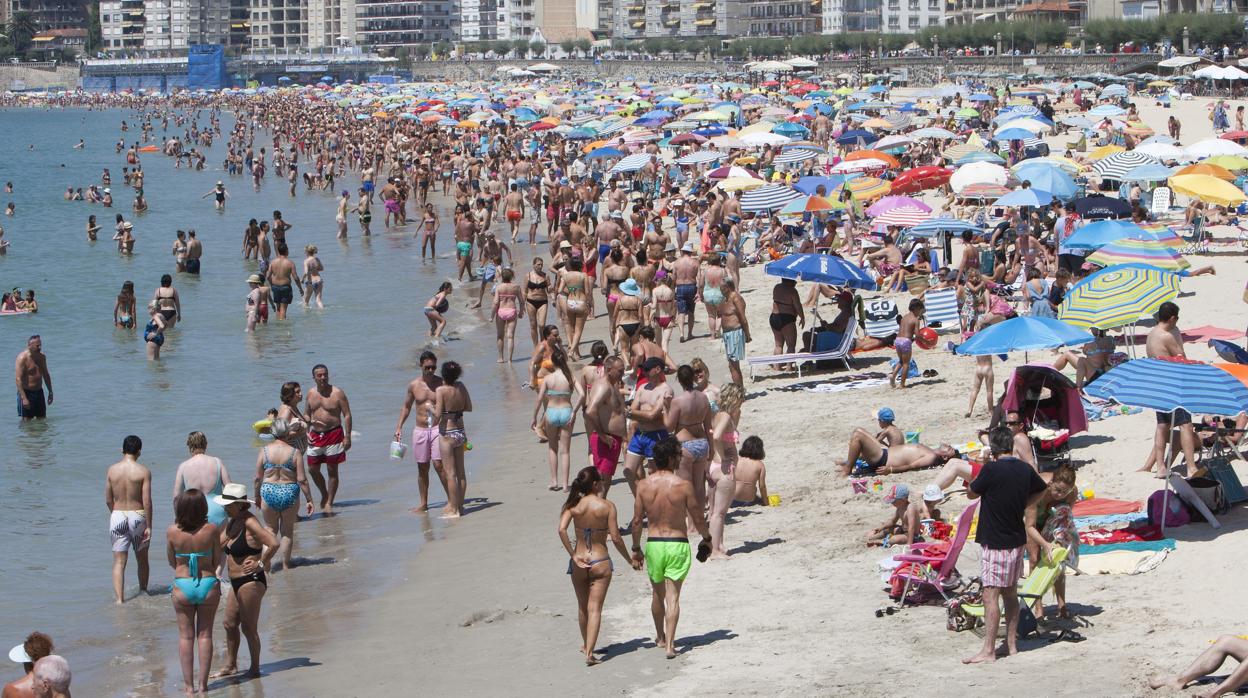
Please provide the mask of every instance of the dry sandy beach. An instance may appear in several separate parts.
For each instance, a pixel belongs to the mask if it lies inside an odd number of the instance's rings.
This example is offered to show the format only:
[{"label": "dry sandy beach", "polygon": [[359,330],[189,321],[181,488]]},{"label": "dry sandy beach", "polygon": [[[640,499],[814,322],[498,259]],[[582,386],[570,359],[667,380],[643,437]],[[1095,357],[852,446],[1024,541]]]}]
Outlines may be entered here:
[{"label": "dry sandy beach", "polygon": [[[889,514],[879,494],[855,495],[834,468],[854,427],[874,428],[874,410],[891,406],[903,431],[921,429],[926,444],[967,442],[986,424],[982,396],[974,419],[963,419],[974,361],[942,350],[915,351],[920,369],[936,369],[938,377],[915,380],[905,392],[884,386],[831,394],[778,391],[797,377],[764,372],[748,388],[739,431],[764,437],[769,490],[783,498],[780,507],[734,509],[725,535],[732,559],[695,565],[684,588],[678,645],[686,651],[670,662],[653,645],[649,582],[618,559],[598,645],[607,652],[604,664],[586,669],[579,654],[576,607],[556,529],[563,495],[547,492],[545,451],[526,430],[533,403],[527,395],[514,398],[508,437],[495,452],[506,454],[468,494],[502,504],[467,516],[391,571],[397,588],[367,602],[327,603],[314,622],[332,630],[307,645],[319,664],[265,679],[272,695],[353,696],[429,694],[492,695],[839,695],[888,696],[920,691],[933,696],[1002,695],[1134,696],[1150,694],[1145,682],[1152,673],[1177,671],[1219,634],[1243,632],[1248,600],[1236,593],[1246,518],[1241,505],[1222,517],[1221,531],[1198,523],[1170,531],[1179,545],[1156,570],[1139,575],[1069,577],[1067,595],[1082,642],[1020,642],[1022,654],[989,666],[963,666],[958,660],[978,650],[978,635],[947,632],[941,606],[921,606],[877,619],[873,610],[890,604],[875,564],[889,555],[860,541]],[[1160,485],[1150,474],[1136,473],[1151,447],[1154,415],[1145,412],[1096,422],[1072,441],[1080,488],[1092,487],[1101,498],[1144,499]],[[1215,264],[1219,274],[1183,280],[1180,328],[1208,325],[1241,330],[1248,316],[1240,298],[1247,256],[1227,229],[1218,229],[1211,254],[1191,257],[1192,265]],[[767,318],[772,280],[754,266],[742,271],[754,339],[749,355],[772,353]],[[1173,113],[1139,97],[1141,116],[1160,133],[1170,112],[1181,116],[1185,145],[1211,135],[1206,99],[1176,102]],[[700,321],[696,341],[673,346],[678,363],[700,356],[709,363],[716,384],[727,379],[721,342],[707,338]],[[891,351],[855,355],[854,372],[882,371]],[[632,502],[622,481],[611,490],[623,522],[631,515]],[[902,482],[921,487],[934,477],[931,471],[884,477],[886,484]],[[969,543],[958,567],[968,576],[978,575],[978,547]],[[1022,355],[994,362],[997,392]],[[573,440],[573,471],[585,464],[583,435]],[[395,497],[414,494],[414,467],[409,481],[395,482]],[[1189,357],[1210,360],[1210,348],[1188,344]],[[586,337],[603,337],[604,319],[598,318]],[[956,514],[966,501],[957,495],[943,509]],[[1029,354],[1032,362],[1052,357],[1044,350]]]}]

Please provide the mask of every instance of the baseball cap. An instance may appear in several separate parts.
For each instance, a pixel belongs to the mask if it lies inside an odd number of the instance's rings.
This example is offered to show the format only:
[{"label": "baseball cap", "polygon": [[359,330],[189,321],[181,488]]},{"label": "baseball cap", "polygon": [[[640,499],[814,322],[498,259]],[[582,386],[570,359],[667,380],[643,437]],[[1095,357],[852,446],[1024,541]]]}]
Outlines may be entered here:
[{"label": "baseball cap", "polygon": [[923,493],[923,499],[927,502],[938,502],[943,500],[944,494],[939,485],[933,483],[926,486]]},{"label": "baseball cap", "polygon": [[648,372],[657,368],[661,368],[665,367],[665,363],[663,359],[658,357],[649,357],[643,362],[641,366],[644,371]]},{"label": "baseball cap", "polygon": [[908,485],[902,484],[898,484],[891,487],[885,495],[884,500],[885,504],[891,504],[898,500],[909,500],[910,492]]},{"label": "baseball cap", "polygon": [[877,419],[882,422],[891,423],[895,421],[895,413],[891,408],[883,407],[878,410],[876,414]]}]

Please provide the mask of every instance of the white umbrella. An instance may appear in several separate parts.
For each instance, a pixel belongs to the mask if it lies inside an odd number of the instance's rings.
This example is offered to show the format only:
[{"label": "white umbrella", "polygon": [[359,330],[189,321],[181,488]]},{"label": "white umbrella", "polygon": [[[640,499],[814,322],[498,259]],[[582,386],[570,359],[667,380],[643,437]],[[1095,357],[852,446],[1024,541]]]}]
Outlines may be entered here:
[{"label": "white umbrella", "polygon": [[608,172],[612,174],[636,172],[650,163],[651,155],[647,153],[642,153],[625,157],[615,164]]},{"label": "white umbrella", "polygon": [[958,135],[944,128],[934,127],[928,127],[919,129],[909,134],[911,137],[923,139],[929,138],[950,139],[956,138]]},{"label": "white umbrella", "polygon": [[1243,155],[1248,154],[1248,149],[1232,141],[1220,138],[1208,138],[1191,145],[1183,150],[1186,155],[1194,159],[1202,159],[1218,155]]},{"label": "white umbrella", "polygon": [[728,157],[725,153],[714,151],[699,151],[676,159],[675,163],[679,165],[693,165],[706,164]]},{"label": "white umbrella", "polygon": [[793,71],[793,66],[787,63],[776,61],[760,61],[749,66],[749,70],[752,72],[766,73],[789,72]]},{"label": "white umbrella", "polygon": [[797,57],[788,59],[784,62],[793,67],[802,69],[809,68],[817,68],[819,64],[812,60],[801,57]]},{"label": "white umbrella", "polygon": [[768,132],[758,132],[741,136],[740,140],[748,146],[753,147],[761,147],[769,145],[773,146],[786,144],[792,140],[784,135]]},{"label": "white umbrella", "polygon": [[877,158],[864,158],[860,159],[843,161],[829,169],[831,174],[846,174],[854,172],[861,172],[879,169],[885,169],[889,167],[889,163]]},{"label": "white umbrella", "polygon": [[1137,146],[1133,152],[1142,153],[1158,159],[1162,161],[1175,161],[1187,158],[1182,149],[1177,146],[1158,142],[1154,142]]},{"label": "white umbrella", "polygon": [[1009,179],[1009,173],[1004,167],[990,162],[975,162],[959,167],[950,178],[950,185],[955,192],[959,193],[968,186],[975,184],[995,184],[1005,186]]},{"label": "white umbrella", "polygon": [[540,72],[551,72],[561,70],[558,66],[548,63],[538,63],[528,67],[529,70]]}]

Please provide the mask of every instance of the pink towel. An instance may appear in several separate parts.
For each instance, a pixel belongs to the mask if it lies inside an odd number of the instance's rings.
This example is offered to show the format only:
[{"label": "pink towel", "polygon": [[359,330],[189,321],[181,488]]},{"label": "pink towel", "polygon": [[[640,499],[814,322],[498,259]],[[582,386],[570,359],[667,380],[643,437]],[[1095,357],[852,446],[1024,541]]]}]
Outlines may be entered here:
[{"label": "pink towel", "polygon": [[1138,512],[1142,507],[1143,503],[1139,501],[1129,501],[1099,498],[1080,501],[1074,505],[1073,509],[1075,517],[1101,515],[1125,514]]}]

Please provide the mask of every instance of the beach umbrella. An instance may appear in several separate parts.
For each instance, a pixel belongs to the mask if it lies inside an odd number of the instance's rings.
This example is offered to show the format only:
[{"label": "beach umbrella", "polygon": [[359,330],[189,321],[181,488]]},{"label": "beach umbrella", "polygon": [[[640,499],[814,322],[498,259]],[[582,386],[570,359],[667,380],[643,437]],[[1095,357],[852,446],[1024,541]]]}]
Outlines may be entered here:
[{"label": "beach umbrella", "polygon": [[589,152],[586,156],[587,159],[594,159],[607,158],[622,157],[626,154],[622,151],[611,147],[599,147]]},{"label": "beach umbrella", "polygon": [[728,157],[725,153],[714,151],[697,151],[697,152],[677,158],[674,162],[679,165],[697,165],[708,164]]},{"label": "beach umbrella", "polygon": [[954,190],[960,198],[980,200],[996,199],[1013,191],[1008,187],[993,183],[974,183],[964,187],[961,191]]},{"label": "beach umbrella", "polygon": [[772,129],[772,133],[790,137],[799,137],[806,136],[809,132],[808,128],[796,123],[786,122],[777,125]]},{"label": "beach umbrella", "polygon": [[781,185],[766,185],[751,190],[742,195],[740,202],[743,211],[753,213],[776,211],[783,208],[787,204],[804,195],[787,186]]},{"label": "beach umbrella", "polygon": [[[1248,351],[1241,347],[1229,341],[1216,339],[1212,339],[1208,341],[1208,346],[1214,350],[1220,358],[1239,366],[1234,373],[1243,382],[1245,375],[1243,371],[1248,368]],[[1226,369],[1226,365],[1219,365],[1220,368]]]},{"label": "beach umbrella", "polygon": [[1109,243],[1101,247],[1087,257],[1087,261],[1102,267],[1108,267],[1121,264],[1144,264],[1170,272],[1178,272],[1190,267],[1190,263],[1170,245],[1160,240],[1141,240],[1128,238]]},{"label": "beach umbrella", "polygon": [[1185,154],[1183,150],[1176,145],[1156,142],[1138,145],[1132,152],[1141,153],[1155,158],[1161,161],[1176,161],[1190,159]]},{"label": "beach umbrella", "polygon": [[1078,327],[1108,329],[1136,323],[1140,318],[1153,314],[1162,303],[1174,299],[1179,292],[1179,275],[1141,264],[1127,264],[1108,267],[1082,280],[1069,289],[1058,311],[1058,318]]},{"label": "beach umbrella", "polygon": [[836,138],[837,143],[843,145],[851,145],[859,143],[866,144],[870,144],[875,142],[880,139],[875,134],[865,130],[858,129],[845,132]]},{"label": "beach umbrella", "polygon": [[708,138],[695,133],[682,133],[671,138],[669,142],[672,145],[699,145],[706,142]]},{"label": "beach umbrella", "polygon": [[1130,204],[1126,200],[1097,195],[1093,195],[1075,199],[1072,204],[1077,214],[1087,219],[1096,219],[1122,217],[1130,216],[1131,209]]},{"label": "beach umbrella", "polygon": [[999,141],[1025,140],[1033,138],[1035,134],[1025,129],[1013,127],[1012,125],[1007,125],[994,133],[995,138]]},{"label": "beach umbrella", "polygon": [[871,201],[891,193],[891,183],[880,178],[863,176],[848,180],[835,189],[830,196],[839,200],[842,191],[848,189],[859,201]]},{"label": "beach umbrella", "polygon": [[1097,161],[1092,167],[1092,172],[1098,175],[1103,179],[1122,181],[1131,170],[1142,165],[1155,164],[1161,164],[1158,160],[1148,155],[1135,151],[1125,151],[1111,154]]},{"label": "beach umbrella", "polygon": [[912,205],[907,205],[894,208],[872,219],[872,227],[894,227],[909,228],[919,224],[931,218],[931,212]]},{"label": "beach umbrella", "polygon": [[790,142],[791,138],[774,132],[759,132],[740,136],[739,139],[746,147],[757,147],[782,145]]},{"label": "beach umbrella", "polygon": [[829,194],[845,181],[859,175],[853,174],[851,175],[840,175],[828,177],[812,176],[803,177],[793,184],[794,189],[805,194],[812,195],[816,193],[819,186],[823,186],[825,194]]},{"label": "beach umbrella", "polygon": [[911,138],[922,139],[934,138],[939,139],[953,139],[958,135],[944,128],[934,127],[927,127],[918,129],[908,134]]},{"label": "beach umbrella", "polygon": [[1006,162],[1004,158],[992,152],[981,150],[977,150],[968,153],[956,159],[954,164],[959,166],[976,163],[989,163],[1002,165]]},{"label": "beach umbrella", "polygon": [[907,232],[913,236],[922,237],[933,237],[943,233],[960,233],[964,231],[982,232],[982,228],[970,222],[949,218],[931,218],[910,228]]},{"label": "beach umbrella", "polygon": [[1174,172],[1174,176],[1195,175],[1206,175],[1215,177],[1232,183],[1236,179],[1236,175],[1222,167],[1204,162],[1183,167]]},{"label": "beach umbrella", "polygon": [[995,201],[991,206],[1010,207],[1043,207],[1051,204],[1054,197],[1052,193],[1034,188],[1021,188],[1013,191]]},{"label": "beach umbrella", "polygon": [[1178,193],[1197,198],[1206,203],[1224,206],[1232,206],[1248,200],[1242,190],[1226,181],[1210,175],[1202,174],[1190,174],[1172,177],[1167,181],[1172,190]]},{"label": "beach umbrella", "polygon": [[1007,170],[999,165],[986,162],[978,162],[959,167],[951,177],[949,183],[955,193],[959,193],[968,186],[974,184],[992,184],[1004,186],[1009,180],[1009,174]]},{"label": "beach umbrella", "polygon": [[1095,249],[1114,242],[1126,239],[1161,241],[1173,248],[1177,245],[1182,247],[1182,240],[1171,230],[1164,226],[1151,226],[1145,227],[1128,220],[1099,220],[1082,226],[1061,244],[1065,247],[1075,249]]},{"label": "beach umbrella", "polygon": [[1248,149],[1234,142],[1218,138],[1207,138],[1184,148],[1184,154],[1197,160],[1219,155],[1248,155]]},{"label": "beach umbrella", "polygon": [[785,205],[778,213],[786,215],[797,215],[822,211],[843,210],[846,206],[838,201],[815,195],[811,195],[797,198]]},{"label": "beach umbrella", "polygon": [[890,195],[882,198],[866,209],[865,213],[869,216],[879,216],[894,209],[906,207],[910,207],[917,208],[924,212],[931,213],[931,207],[919,200],[906,196],[894,196]]},{"label": "beach umbrella", "polygon": [[1248,158],[1236,155],[1219,155],[1208,158],[1203,161],[1206,164],[1215,165],[1231,171],[1237,171],[1248,170]]},{"label": "beach umbrella", "polygon": [[792,164],[814,159],[820,156],[820,151],[797,148],[799,149],[794,149],[786,150],[774,158],[773,162],[778,165],[788,164]]},{"label": "beach umbrella", "polygon": [[839,256],[828,254],[794,254],[766,264],[764,270],[768,275],[841,287],[855,288],[865,290],[876,290],[876,283],[867,272]]},{"label": "beach umbrella", "polygon": [[1056,319],[1037,317],[1016,317],[990,326],[977,332],[955,349],[955,354],[977,356],[1002,354],[1017,351],[1029,351],[1090,343],[1095,339],[1089,332]]},{"label": "beach umbrella", "polygon": [[625,157],[615,164],[609,171],[610,174],[629,173],[640,170],[651,162],[652,156],[646,152]]},{"label": "beach umbrella", "polygon": [[1127,113],[1125,109],[1112,104],[1103,104],[1093,108],[1087,112],[1089,116],[1101,119],[1108,117],[1120,116]]},{"label": "beach umbrella", "polygon": [[726,166],[712,170],[704,176],[709,179],[716,179],[720,180],[732,178],[751,178],[761,180],[762,176],[751,170],[737,166]]},{"label": "beach umbrella", "polygon": [[872,170],[883,170],[888,169],[889,165],[886,161],[874,158],[866,158],[868,159],[850,160],[844,160],[829,168],[829,174],[842,174],[854,172],[866,172]]},{"label": "beach umbrella", "polygon": [[731,177],[726,179],[720,180],[716,186],[723,191],[745,191],[762,187],[766,185],[766,181],[760,178],[748,177]]},{"label": "beach umbrella", "polygon": [[1163,182],[1173,175],[1174,171],[1171,168],[1161,164],[1147,164],[1133,168],[1123,177],[1122,181],[1133,182]]},{"label": "beach umbrella", "polygon": [[1087,154],[1087,159],[1096,161],[1117,153],[1126,152],[1125,147],[1111,144],[1098,147]]},{"label": "beach umbrella", "polygon": [[911,194],[930,189],[941,187],[948,183],[954,171],[949,169],[936,166],[922,166],[901,172],[893,181],[892,191],[901,194]]},{"label": "beach umbrella", "polygon": [[865,149],[851,152],[844,157],[843,161],[852,161],[872,159],[882,161],[889,167],[896,168],[900,166],[899,160],[895,157],[882,151],[875,149]]},{"label": "beach umbrella", "polygon": [[1125,405],[1168,413],[1181,409],[1193,414],[1233,416],[1248,409],[1248,388],[1232,374],[1213,365],[1174,357],[1161,358],[1139,358],[1119,364],[1085,387],[1085,392],[1095,397],[1114,400]]},{"label": "beach umbrella", "polygon": [[1020,167],[1013,170],[1015,178],[1024,182],[1030,182],[1031,187],[1047,192],[1060,199],[1070,199],[1077,193],[1078,188],[1071,176],[1057,166],[1047,163],[1039,163],[1028,167]]}]

